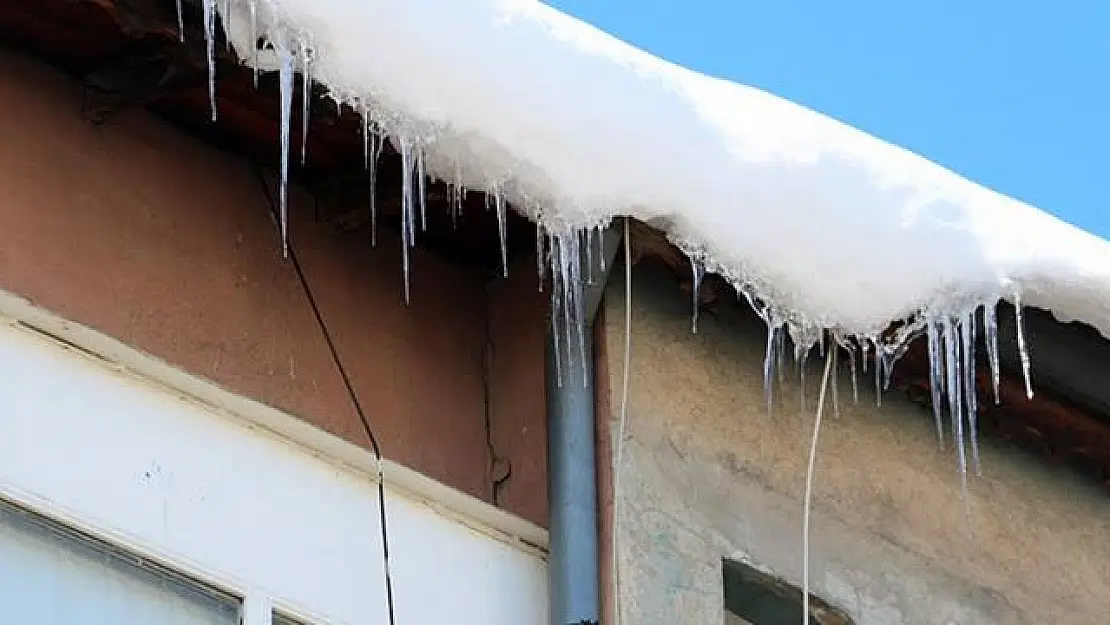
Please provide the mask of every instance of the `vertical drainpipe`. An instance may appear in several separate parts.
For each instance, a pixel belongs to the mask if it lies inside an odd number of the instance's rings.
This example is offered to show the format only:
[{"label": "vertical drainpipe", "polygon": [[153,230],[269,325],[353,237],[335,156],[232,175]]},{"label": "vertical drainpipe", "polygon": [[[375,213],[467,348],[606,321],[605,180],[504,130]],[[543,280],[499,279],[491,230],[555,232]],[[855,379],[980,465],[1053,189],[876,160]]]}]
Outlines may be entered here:
[{"label": "vertical drainpipe", "polygon": [[620,230],[612,226],[602,234],[602,253],[587,256],[596,263],[589,275],[584,267],[582,274],[594,276],[592,284],[582,284],[584,309],[585,357],[580,362],[576,349],[569,355],[565,349],[561,359],[561,376],[557,372],[555,341],[559,336],[567,336],[566,320],[556,314],[548,332],[546,344],[546,378],[548,437],[548,499],[550,515],[549,539],[550,547],[549,569],[550,625],[594,625],[600,622],[597,479],[595,437],[595,392],[593,348],[593,324],[621,238]]}]

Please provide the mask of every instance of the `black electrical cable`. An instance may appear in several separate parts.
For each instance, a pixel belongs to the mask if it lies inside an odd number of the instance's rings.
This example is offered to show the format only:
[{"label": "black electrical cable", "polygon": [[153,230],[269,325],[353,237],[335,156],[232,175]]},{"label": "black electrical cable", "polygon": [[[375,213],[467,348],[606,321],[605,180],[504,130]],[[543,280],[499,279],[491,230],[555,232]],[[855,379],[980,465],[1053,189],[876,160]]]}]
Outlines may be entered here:
[{"label": "black electrical cable", "polygon": [[[390,625],[395,625],[393,590],[389,562],[389,545],[384,482],[381,469],[383,459],[378,442],[348,374],[339,356],[337,349],[291,243],[288,247],[288,256],[312,310],[329,350],[334,363],[337,368],[361,423],[368,437],[379,467],[377,485],[381,533],[387,604]],[[277,203],[266,180],[261,167],[255,164],[254,170],[264,195],[269,205],[272,217],[277,219],[279,214]]]}]

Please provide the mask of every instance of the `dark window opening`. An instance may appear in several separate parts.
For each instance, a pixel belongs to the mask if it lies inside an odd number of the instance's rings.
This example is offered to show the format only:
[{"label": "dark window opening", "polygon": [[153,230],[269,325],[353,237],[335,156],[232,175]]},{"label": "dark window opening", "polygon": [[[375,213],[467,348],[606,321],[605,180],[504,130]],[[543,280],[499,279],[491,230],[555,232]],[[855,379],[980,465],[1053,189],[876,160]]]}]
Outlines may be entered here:
[{"label": "dark window opening", "polygon": [[[724,601],[726,612],[726,625],[799,625],[803,618],[802,594],[800,589],[782,580],[740,562],[726,559],[723,563]],[[814,625],[855,625],[845,613],[810,593],[810,622]]]}]

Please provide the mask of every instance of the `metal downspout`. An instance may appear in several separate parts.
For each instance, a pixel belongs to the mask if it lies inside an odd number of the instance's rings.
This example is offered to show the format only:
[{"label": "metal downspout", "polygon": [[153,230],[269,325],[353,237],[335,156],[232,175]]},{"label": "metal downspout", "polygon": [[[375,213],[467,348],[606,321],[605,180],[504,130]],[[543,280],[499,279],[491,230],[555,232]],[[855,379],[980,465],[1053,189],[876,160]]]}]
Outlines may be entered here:
[{"label": "metal downspout", "polygon": [[602,253],[587,256],[594,261],[592,284],[581,285],[585,312],[585,359],[564,353],[560,365],[556,363],[555,337],[567,336],[566,320],[554,314],[546,343],[546,376],[548,435],[548,499],[550,514],[549,540],[550,544],[549,573],[550,625],[594,625],[598,623],[600,610],[599,581],[597,482],[595,435],[595,392],[593,348],[593,324],[621,238],[620,230],[611,227],[602,234]]}]

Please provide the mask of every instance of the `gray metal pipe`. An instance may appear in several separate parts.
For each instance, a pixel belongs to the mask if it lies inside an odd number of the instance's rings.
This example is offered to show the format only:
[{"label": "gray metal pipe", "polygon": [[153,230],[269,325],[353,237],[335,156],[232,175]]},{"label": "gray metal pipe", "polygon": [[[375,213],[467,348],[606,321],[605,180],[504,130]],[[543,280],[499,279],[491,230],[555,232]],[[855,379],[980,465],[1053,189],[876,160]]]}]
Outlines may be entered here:
[{"label": "gray metal pipe", "polygon": [[560,359],[555,340],[569,336],[566,317],[554,314],[546,345],[546,375],[548,434],[548,485],[550,554],[549,567],[550,625],[596,625],[599,621],[599,571],[594,369],[592,342],[593,324],[621,238],[618,229],[611,228],[602,235],[602,254],[589,256],[594,262],[592,284],[581,285],[585,317],[583,331],[586,337],[584,357],[576,350],[563,349]]}]

